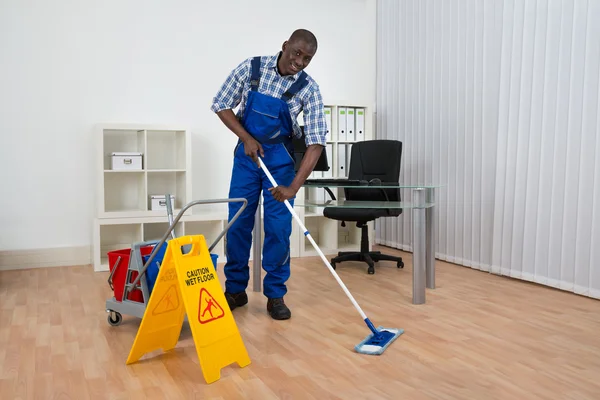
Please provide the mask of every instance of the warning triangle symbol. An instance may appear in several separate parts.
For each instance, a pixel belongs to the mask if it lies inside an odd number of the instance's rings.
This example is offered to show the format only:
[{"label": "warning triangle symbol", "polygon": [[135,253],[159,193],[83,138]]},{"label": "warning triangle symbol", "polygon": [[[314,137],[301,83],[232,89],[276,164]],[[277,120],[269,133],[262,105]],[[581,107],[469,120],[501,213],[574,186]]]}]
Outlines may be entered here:
[{"label": "warning triangle symbol", "polygon": [[178,309],[180,304],[179,299],[177,292],[176,285],[174,284],[169,287],[169,288],[158,303],[152,312],[153,315],[156,315],[166,313]]},{"label": "warning triangle symbol", "polygon": [[200,292],[199,301],[199,308],[198,319],[201,324],[207,323],[223,317],[225,313],[223,309],[217,302],[211,294],[203,287]]}]

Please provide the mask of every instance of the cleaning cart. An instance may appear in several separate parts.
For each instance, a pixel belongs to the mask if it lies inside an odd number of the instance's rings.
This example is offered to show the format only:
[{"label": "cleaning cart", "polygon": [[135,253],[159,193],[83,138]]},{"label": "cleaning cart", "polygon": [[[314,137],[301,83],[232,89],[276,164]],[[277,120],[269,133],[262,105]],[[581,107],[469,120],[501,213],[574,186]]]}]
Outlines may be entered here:
[{"label": "cleaning cart", "polygon": [[218,255],[212,253],[213,249],[247,206],[247,200],[243,198],[203,200],[196,200],[186,204],[173,220],[171,200],[169,193],[165,197],[169,225],[168,229],[159,241],[148,241],[136,243],[129,249],[112,251],[108,253],[110,269],[108,281],[114,296],[106,300],[106,310],[108,314],[108,323],[113,326],[121,325],[123,315],[133,316],[141,319],[145,312],[162,259],[166,250],[168,236],[175,238],[174,228],[187,210],[195,205],[206,204],[241,202],[241,207],[208,249],[216,269],[216,262]]}]

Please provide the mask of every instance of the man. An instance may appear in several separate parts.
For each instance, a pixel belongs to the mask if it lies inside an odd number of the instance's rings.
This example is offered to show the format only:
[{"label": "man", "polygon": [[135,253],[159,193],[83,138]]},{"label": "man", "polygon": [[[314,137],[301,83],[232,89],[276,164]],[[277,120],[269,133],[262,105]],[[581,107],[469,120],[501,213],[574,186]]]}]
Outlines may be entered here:
[{"label": "man", "polygon": [[[239,139],[234,151],[234,160],[229,194],[230,198],[247,198],[247,207],[226,234],[225,296],[231,311],[248,303],[246,292],[249,278],[249,260],[255,214],[261,190],[264,198],[264,227],[263,268],[266,272],[263,283],[263,292],[267,299],[267,310],[273,319],[281,320],[291,318],[291,313],[283,298],[287,292],[286,283],[290,275],[290,239],[292,227],[292,216],[283,202],[287,199],[292,206],[296,194],[312,171],[326,143],[326,125],[322,98],[318,85],[304,70],[309,65],[317,50],[317,40],[311,32],[301,29],[293,32],[276,55],[248,58],[237,66],[230,74],[214,98],[211,108],[221,120]],[[295,118],[303,110],[307,150],[297,173],[294,168],[292,136],[300,138],[302,133]],[[279,186],[273,188],[264,172],[259,167],[258,156],[262,159]],[[240,203],[229,203],[229,220],[241,207]],[[235,115],[232,110],[239,105],[239,109]]]}]

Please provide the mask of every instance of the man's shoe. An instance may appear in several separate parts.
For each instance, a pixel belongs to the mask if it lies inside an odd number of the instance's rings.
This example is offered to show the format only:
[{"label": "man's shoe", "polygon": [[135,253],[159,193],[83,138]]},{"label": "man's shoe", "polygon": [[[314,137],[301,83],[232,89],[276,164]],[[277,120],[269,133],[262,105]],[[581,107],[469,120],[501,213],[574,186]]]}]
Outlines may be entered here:
[{"label": "man's shoe", "polygon": [[243,306],[248,303],[248,298],[246,292],[244,291],[245,292],[236,293],[232,294],[232,293],[225,292],[225,296],[230,309],[232,312],[235,308]]},{"label": "man's shoe", "polygon": [[268,299],[267,306],[267,310],[272,318],[278,320],[285,320],[291,318],[291,312],[284,302],[283,298],[275,298],[273,299]]}]

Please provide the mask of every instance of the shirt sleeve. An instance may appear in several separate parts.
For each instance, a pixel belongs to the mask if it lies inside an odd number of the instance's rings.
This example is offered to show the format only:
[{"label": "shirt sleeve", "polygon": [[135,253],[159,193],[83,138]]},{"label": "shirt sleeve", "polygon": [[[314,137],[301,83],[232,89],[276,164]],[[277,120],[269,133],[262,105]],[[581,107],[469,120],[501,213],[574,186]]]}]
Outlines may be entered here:
[{"label": "shirt sleeve", "polygon": [[305,129],[305,138],[306,146],[317,144],[324,146],[326,145],[326,135],[327,129],[322,96],[318,85],[314,84],[314,88],[311,88],[311,93],[303,109],[303,114]]},{"label": "shirt sleeve", "polygon": [[245,84],[249,77],[249,59],[247,59],[242,62],[234,69],[230,73],[213,99],[211,110],[216,113],[225,109],[233,109],[238,106],[242,98],[244,88]]}]

